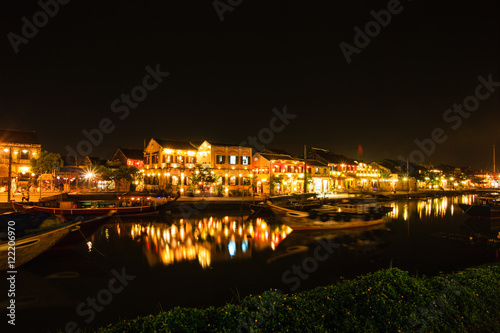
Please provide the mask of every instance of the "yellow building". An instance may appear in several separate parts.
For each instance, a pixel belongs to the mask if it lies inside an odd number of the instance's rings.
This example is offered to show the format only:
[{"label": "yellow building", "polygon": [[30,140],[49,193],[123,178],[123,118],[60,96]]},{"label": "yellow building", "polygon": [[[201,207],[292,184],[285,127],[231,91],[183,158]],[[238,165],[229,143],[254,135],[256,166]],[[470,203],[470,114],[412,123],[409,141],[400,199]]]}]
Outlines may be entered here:
[{"label": "yellow building", "polygon": [[217,180],[213,183],[202,184],[196,187],[193,194],[199,194],[201,185],[206,194],[218,195],[219,189],[222,195],[231,196],[239,196],[245,191],[249,195],[252,173],[251,166],[252,148],[228,144],[205,141],[201,143],[159,139],[153,138],[146,147],[144,153],[144,182],[147,189],[166,189],[171,186],[173,191],[178,191],[184,196],[190,187],[192,176],[199,173],[201,169],[208,169],[213,176]]},{"label": "yellow building", "polygon": [[152,138],[149,142],[144,151],[144,183],[147,189],[165,189],[171,184],[173,191],[179,191],[183,196],[187,187],[189,184],[187,179],[195,169],[197,161],[196,157],[197,149],[188,142]]},{"label": "yellow building", "polygon": [[202,166],[207,168],[211,168],[218,180],[213,186],[209,189],[211,193],[216,194],[218,186],[222,186],[223,195],[234,196],[239,196],[243,194],[250,195],[251,188],[252,166],[252,148],[229,144],[210,141],[205,141],[198,146],[197,159]]},{"label": "yellow building", "polygon": [[[265,195],[276,195],[294,193],[302,193],[304,188],[304,164],[303,160],[295,158],[285,152],[279,151],[272,151],[267,148],[262,151],[254,154],[252,163],[253,171],[257,179],[257,193]],[[310,173],[310,166],[308,166],[308,172]]]},{"label": "yellow building", "polygon": [[20,131],[16,130],[0,129],[0,191],[4,192],[7,188],[9,180],[9,163],[10,165],[13,192],[18,188],[27,187],[31,176],[30,158],[38,158],[41,152],[41,146],[36,132],[32,131]]}]

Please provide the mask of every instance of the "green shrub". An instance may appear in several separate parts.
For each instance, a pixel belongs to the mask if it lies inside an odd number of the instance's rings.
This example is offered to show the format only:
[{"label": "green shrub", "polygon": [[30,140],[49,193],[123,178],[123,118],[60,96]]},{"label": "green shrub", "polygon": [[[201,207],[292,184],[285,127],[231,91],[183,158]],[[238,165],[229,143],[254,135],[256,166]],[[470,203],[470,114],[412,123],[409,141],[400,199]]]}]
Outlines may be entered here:
[{"label": "green shrub", "polygon": [[370,273],[352,280],[344,280],[334,285],[326,286],[295,294],[283,294],[277,291],[268,291],[260,295],[251,295],[246,297],[237,304],[227,304],[221,308],[210,307],[203,309],[177,307],[167,312],[125,321],[99,329],[98,332],[270,332],[465,332],[500,332],[500,266],[483,268],[474,268],[452,274],[433,277],[412,277],[406,272],[396,268]]}]

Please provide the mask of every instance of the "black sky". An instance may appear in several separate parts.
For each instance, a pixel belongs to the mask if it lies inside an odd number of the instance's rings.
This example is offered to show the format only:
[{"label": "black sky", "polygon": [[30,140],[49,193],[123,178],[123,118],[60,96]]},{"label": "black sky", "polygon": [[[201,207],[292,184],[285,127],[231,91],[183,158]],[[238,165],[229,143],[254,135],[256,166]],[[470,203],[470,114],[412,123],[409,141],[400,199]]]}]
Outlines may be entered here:
[{"label": "black sky", "polygon": [[[297,115],[268,145],[299,154],[304,144],[322,147],[358,159],[358,144],[363,146],[363,159],[370,161],[406,156],[418,148],[413,141],[430,138],[433,128],[442,127],[448,137],[425,161],[437,164],[443,163],[491,169],[491,146],[500,144],[498,128],[500,124],[499,104],[500,88],[479,105],[478,109],[455,130],[442,119],[445,111],[474,93],[480,75],[499,81],[499,8],[496,1],[488,0],[478,3],[449,1],[401,0],[402,12],[391,17],[391,21],[348,65],[339,47],[342,41],[353,44],[355,26],[362,28],[373,19],[369,11],[386,9],[389,1],[243,1],[220,20],[211,1],[143,1],[137,0],[83,1],[73,0],[59,8],[59,12],[25,45],[21,44],[16,55],[7,35],[11,32],[21,35],[23,15],[32,22],[33,15],[41,9],[37,1],[10,1],[2,4],[1,16],[3,67],[0,83],[0,127],[37,131],[44,149],[64,153],[67,145],[74,147],[85,138],[81,131],[96,128],[103,117],[111,119],[116,128],[90,153],[109,159],[118,146],[141,148],[144,140],[154,137],[182,140],[202,140],[208,138],[217,141],[239,143],[269,125],[273,107]],[[112,102],[142,82],[147,66],[157,66],[171,74],[122,121],[110,108]]]}]

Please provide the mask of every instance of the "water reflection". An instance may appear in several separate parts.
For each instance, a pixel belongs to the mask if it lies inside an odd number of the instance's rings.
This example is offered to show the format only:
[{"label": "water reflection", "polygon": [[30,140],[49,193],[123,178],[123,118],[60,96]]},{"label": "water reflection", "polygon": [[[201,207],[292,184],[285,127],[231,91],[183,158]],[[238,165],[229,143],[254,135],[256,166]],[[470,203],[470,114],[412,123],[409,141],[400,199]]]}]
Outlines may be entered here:
[{"label": "water reflection", "polygon": [[201,267],[206,268],[211,266],[213,262],[226,261],[232,259],[251,259],[253,251],[259,251],[269,248],[274,250],[277,246],[292,230],[284,225],[270,225],[260,218],[247,222],[242,218],[225,216],[220,218],[215,216],[189,219],[180,219],[169,222],[121,223],[115,225],[109,232],[114,233],[120,238],[130,238],[140,245],[150,267],[158,265],[170,265],[185,261],[197,261]]},{"label": "water reflection", "polygon": [[388,205],[394,209],[387,216],[394,219],[401,219],[407,222],[410,217],[422,219],[427,218],[439,218],[450,217],[462,214],[461,210],[456,206],[460,203],[469,203],[474,201],[474,194],[469,194],[465,195],[452,197],[440,197],[438,198],[432,197],[416,199],[403,200],[389,203]]}]

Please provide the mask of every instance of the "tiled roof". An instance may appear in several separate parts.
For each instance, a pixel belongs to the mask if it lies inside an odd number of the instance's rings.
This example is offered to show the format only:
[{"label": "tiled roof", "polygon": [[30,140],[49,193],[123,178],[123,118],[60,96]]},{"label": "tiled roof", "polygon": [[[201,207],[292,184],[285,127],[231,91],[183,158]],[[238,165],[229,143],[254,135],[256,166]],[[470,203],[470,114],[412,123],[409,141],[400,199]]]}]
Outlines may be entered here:
[{"label": "tiled roof", "polygon": [[143,149],[125,148],[119,148],[119,149],[127,159],[139,160],[143,160],[144,156],[144,152]]},{"label": "tiled roof", "polygon": [[269,160],[290,160],[297,161],[301,161],[303,160],[290,156],[292,155],[280,154],[261,153],[259,153],[260,155]]},{"label": "tiled roof", "polygon": [[308,153],[308,157],[315,158],[321,160],[326,163],[339,164],[349,164],[353,165],[355,164],[354,160],[351,159],[343,155],[335,154],[332,152],[328,150],[319,148],[311,148],[309,152]]},{"label": "tiled roof", "polygon": [[0,143],[23,144],[40,145],[40,144],[36,131],[24,131],[5,129],[0,129]]},{"label": "tiled roof", "polygon": [[263,153],[274,154],[291,155],[290,153],[286,151],[281,149],[269,148],[265,148],[260,151]]},{"label": "tiled roof", "polygon": [[176,149],[187,150],[192,150],[196,148],[193,145],[188,142],[184,141],[177,141],[173,140],[161,139],[153,138],[158,144],[164,148]]}]

